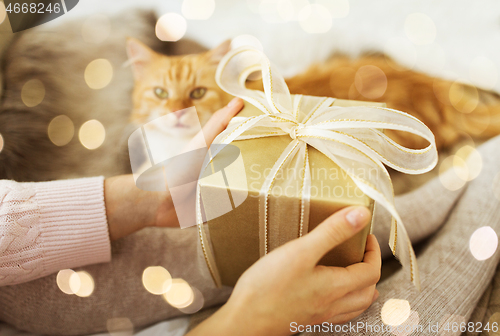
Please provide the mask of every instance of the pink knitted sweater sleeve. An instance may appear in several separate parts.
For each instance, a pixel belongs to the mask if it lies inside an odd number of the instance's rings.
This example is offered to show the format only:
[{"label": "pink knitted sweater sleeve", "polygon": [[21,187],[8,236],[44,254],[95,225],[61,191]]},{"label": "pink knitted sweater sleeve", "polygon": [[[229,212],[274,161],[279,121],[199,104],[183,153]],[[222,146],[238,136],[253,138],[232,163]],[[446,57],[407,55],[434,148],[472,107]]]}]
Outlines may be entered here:
[{"label": "pink knitted sweater sleeve", "polygon": [[63,269],[110,261],[111,257],[110,243],[104,201],[104,181],[102,177],[35,183],[20,183],[0,179],[0,286],[16,284],[33,280],[53,273]]}]

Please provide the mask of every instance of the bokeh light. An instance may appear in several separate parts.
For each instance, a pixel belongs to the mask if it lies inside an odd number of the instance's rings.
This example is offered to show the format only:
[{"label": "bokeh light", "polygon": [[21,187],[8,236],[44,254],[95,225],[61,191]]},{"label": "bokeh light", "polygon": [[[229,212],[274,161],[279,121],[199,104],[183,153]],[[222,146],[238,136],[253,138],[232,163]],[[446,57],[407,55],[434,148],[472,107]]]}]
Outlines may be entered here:
[{"label": "bokeh light", "polygon": [[89,297],[93,293],[95,285],[92,276],[88,273],[84,271],[79,271],[70,275],[69,281],[69,285],[72,292],[76,295],[80,297]]},{"label": "bokeh light", "polygon": [[6,17],[6,8],[4,3],[2,2],[0,2],[0,24],[2,24]]},{"label": "bokeh light", "polygon": [[484,226],[474,231],[470,238],[469,242],[469,246],[471,254],[478,260],[482,261],[488,259],[496,252],[498,245],[498,237],[494,229],[489,226]]},{"label": "bokeh light", "polygon": [[490,90],[494,88],[497,82],[498,78],[498,71],[495,63],[488,58],[483,56],[475,58],[470,64],[469,75],[471,80],[474,85]]},{"label": "bokeh light", "polygon": [[439,167],[439,177],[440,181],[445,188],[449,190],[454,191],[459,189],[463,187],[466,183],[468,175],[466,164],[462,158],[451,155],[444,159],[441,163]]},{"label": "bokeh light", "polygon": [[111,81],[113,77],[113,68],[110,62],[106,59],[97,59],[90,62],[87,66],[85,70],[84,77],[87,84],[91,89],[101,89],[107,86]]},{"label": "bokeh light", "polygon": [[99,121],[95,120],[89,120],[82,125],[79,131],[79,139],[82,145],[88,149],[93,150],[98,148],[102,145],[104,141],[106,136],[106,132],[104,127]]},{"label": "bokeh light", "polygon": [[325,33],[331,29],[332,25],[332,17],[330,13],[327,8],[320,4],[314,4],[303,7],[300,11],[299,14],[299,22],[302,29],[308,33],[315,34]]},{"label": "bokeh light", "polygon": [[231,40],[231,48],[234,49],[244,46],[250,46],[262,51],[263,51],[263,47],[261,43],[255,36],[248,34],[245,34],[237,36]]},{"label": "bokeh light", "polygon": [[500,172],[498,172],[495,176],[493,180],[492,186],[493,192],[493,193],[498,200],[500,201]]},{"label": "bokeh light", "polygon": [[180,311],[186,314],[193,314],[197,312],[203,308],[204,304],[204,298],[202,293],[195,287],[191,286],[191,288],[193,292],[193,299],[191,303],[187,306],[183,308],[178,308]]},{"label": "bokeh light", "polygon": [[430,44],[435,41],[436,35],[436,27],[432,19],[425,14],[421,13],[414,13],[407,16],[404,25],[404,29],[407,37],[416,45],[423,45]]},{"label": "bokeh light", "polygon": [[393,326],[392,330],[391,331],[392,334],[398,336],[407,336],[411,334],[415,331],[418,326],[420,321],[418,312],[413,310],[412,310],[409,317],[408,318],[405,322],[397,326]]},{"label": "bokeh light", "polygon": [[204,20],[209,19],[212,15],[215,9],[215,0],[183,0],[182,7],[182,13],[185,18],[192,20]]},{"label": "bokeh light", "polygon": [[393,326],[397,326],[402,324],[409,318],[411,311],[410,303],[406,300],[394,299],[388,299],[384,304],[381,310],[381,318],[384,324]]},{"label": "bokeh light", "polygon": [[36,79],[31,79],[26,82],[22,87],[21,96],[23,103],[28,107],[33,107],[39,105],[43,100],[45,96],[45,86],[40,80]]},{"label": "bokeh light", "polygon": [[259,14],[264,21],[270,23],[282,23],[293,19],[294,13],[292,4],[287,0],[261,0],[259,4],[258,11]]},{"label": "bokeh light", "polygon": [[134,326],[132,322],[128,318],[124,317],[115,317],[117,318],[112,318],[108,319],[106,325],[108,333],[112,336],[129,336],[133,335],[134,331]]},{"label": "bokeh light", "polygon": [[[387,41],[384,47],[385,54],[386,54],[393,58],[404,62],[404,66],[411,70],[414,67],[417,61],[417,53],[415,47],[408,39],[400,38],[394,38]],[[395,62],[390,62],[389,65],[393,67],[397,70],[403,70],[402,66]]]},{"label": "bokeh light", "polygon": [[359,93],[365,97],[369,99],[375,99],[379,98],[384,95],[387,88],[387,78],[385,74],[381,69],[376,66],[371,65],[367,65],[359,68],[355,76],[355,86]]},{"label": "bokeh light", "polygon": [[464,81],[456,81],[450,86],[449,93],[449,100],[453,107],[454,107],[459,111],[465,113],[469,113],[473,111],[477,106],[479,102],[479,96],[478,91],[475,87]]},{"label": "bokeh light", "polygon": [[142,278],[143,285],[147,291],[155,295],[161,295],[169,291],[173,285],[173,281],[171,276],[169,272],[164,268],[160,266],[152,266],[145,269],[143,273]]},{"label": "bokeh light", "polygon": [[333,18],[344,18],[344,17],[348,16],[350,8],[349,5],[349,1],[347,0],[316,0],[315,3],[318,4],[322,5],[329,10],[332,17]]},{"label": "bokeh light", "polygon": [[0,153],[1,153],[4,147],[4,140],[2,135],[0,132]]},{"label": "bokeh light", "polygon": [[[470,181],[476,178],[480,173],[482,169],[483,165],[483,160],[481,154],[473,147],[469,145],[465,145],[458,150],[455,155],[453,165],[454,163],[454,167],[457,166],[463,162],[465,165],[465,169],[460,170],[466,170],[467,174],[465,177],[465,181]],[[462,162],[460,162],[457,158],[461,158]]]},{"label": "bokeh light", "polygon": [[187,23],[184,17],[176,13],[168,13],[161,16],[158,20],[156,24],[155,30],[157,38],[163,41],[170,41],[172,42],[177,41],[183,37],[186,32],[187,28]]},{"label": "bokeh light", "polygon": [[109,36],[111,31],[111,24],[110,20],[106,15],[102,14],[96,14],[86,19],[83,24],[81,32],[83,40],[88,43],[93,43],[97,44],[102,42],[106,40]]},{"label": "bokeh light", "polygon": [[[75,293],[72,289],[70,285],[70,279],[73,274],[77,273],[70,269],[65,269],[59,271],[56,277],[56,282],[58,287],[62,292],[66,294],[71,295]],[[79,283],[78,285],[78,289],[80,287]],[[77,284],[73,284],[74,287]]]},{"label": "bokeh light", "polygon": [[182,279],[176,278],[177,279],[172,279],[171,286],[163,295],[165,300],[172,306],[176,308],[185,308],[189,306],[193,303],[194,299],[194,293],[192,288],[187,282]]},{"label": "bokeh light", "polygon": [[75,132],[74,125],[70,118],[65,115],[61,115],[54,118],[50,123],[48,127],[48,136],[51,141],[57,146],[64,146],[69,143],[72,139]]}]

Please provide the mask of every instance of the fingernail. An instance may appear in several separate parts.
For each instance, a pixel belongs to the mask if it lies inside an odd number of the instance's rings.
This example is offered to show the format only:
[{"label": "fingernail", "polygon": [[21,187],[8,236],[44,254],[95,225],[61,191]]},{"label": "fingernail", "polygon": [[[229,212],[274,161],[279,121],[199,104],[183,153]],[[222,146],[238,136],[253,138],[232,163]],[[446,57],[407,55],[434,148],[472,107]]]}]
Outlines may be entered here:
[{"label": "fingernail", "polygon": [[230,102],[229,102],[227,106],[230,108],[231,108],[241,103],[242,101],[242,99],[238,97],[233,98]]},{"label": "fingernail", "polygon": [[348,223],[352,225],[354,228],[358,228],[365,225],[367,221],[367,219],[369,215],[369,211],[364,207],[357,207],[349,211],[345,216],[345,217]]}]

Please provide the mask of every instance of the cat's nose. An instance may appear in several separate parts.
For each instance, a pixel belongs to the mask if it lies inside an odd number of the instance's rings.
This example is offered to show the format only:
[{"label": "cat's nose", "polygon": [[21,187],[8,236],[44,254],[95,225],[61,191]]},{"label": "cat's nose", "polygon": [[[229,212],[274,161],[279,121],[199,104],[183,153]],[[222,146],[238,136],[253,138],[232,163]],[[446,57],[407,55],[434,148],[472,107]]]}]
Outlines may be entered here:
[{"label": "cat's nose", "polygon": [[187,111],[186,109],[181,109],[183,110],[174,111],[174,113],[179,120]]}]

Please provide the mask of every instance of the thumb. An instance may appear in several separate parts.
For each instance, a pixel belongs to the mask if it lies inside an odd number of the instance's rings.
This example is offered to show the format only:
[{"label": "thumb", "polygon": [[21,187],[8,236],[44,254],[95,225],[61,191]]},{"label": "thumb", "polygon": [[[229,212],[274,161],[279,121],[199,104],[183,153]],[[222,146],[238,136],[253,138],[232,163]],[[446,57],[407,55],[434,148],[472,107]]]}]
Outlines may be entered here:
[{"label": "thumb", "polygon": [[314,259],[315,264],[328,252],[335,247],[339,245],[353,236],[369,223],[371,218],[371,213],[365,206],[352,206],[343,209],[335,213],[326,219],[309,233],[296,242]]}]

